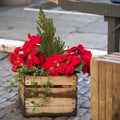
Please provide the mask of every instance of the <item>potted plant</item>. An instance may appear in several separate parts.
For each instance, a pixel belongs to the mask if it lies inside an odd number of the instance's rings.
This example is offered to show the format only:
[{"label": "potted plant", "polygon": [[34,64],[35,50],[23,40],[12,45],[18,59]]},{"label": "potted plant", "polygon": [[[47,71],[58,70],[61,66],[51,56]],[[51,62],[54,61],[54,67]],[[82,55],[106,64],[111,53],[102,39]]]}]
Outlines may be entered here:
[{"label": "potted plant", "polygon": [[12,71],[17,72],[16,77],[17,81],[19,81],[19,88],[20,86],[19,92],[22,103],[22,105],[24,109],[24,114],[27,116],[46,116],[71,115],[75,115],[76,113],[77,99],[76,101],[77,95],[77,78],[76,73],[84,72],[89,72],[90,66],[90,60],[92,56],[90,51],[86,50],[82,45],[75,46],[68,49],[65,49],[65,43],[60,40],[60,37],[55,37],[56,28],[54,27],[52,19],[46,17],[42,9],[43,8],[40,8],[39,15],[37,22],[37,28],[38,32],[37,35],[32,35],[28,34],[28,40],[24,42],[23,46],[17,47],[13,50],[15,51],[9,53],[10,58],[10,62],[12,65]]}]

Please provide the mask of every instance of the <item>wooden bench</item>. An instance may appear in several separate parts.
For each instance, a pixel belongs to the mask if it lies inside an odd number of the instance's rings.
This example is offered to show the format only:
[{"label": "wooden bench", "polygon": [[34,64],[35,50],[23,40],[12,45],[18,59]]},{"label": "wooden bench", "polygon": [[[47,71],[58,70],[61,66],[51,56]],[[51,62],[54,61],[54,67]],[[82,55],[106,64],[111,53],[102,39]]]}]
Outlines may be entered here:
[{"label": "wooden bench", "polygon": [[104,16],[105,21],[108,21],[108,53],[117,52],[119,52],[120,50],[120,39],[119,41],[120,37],[120,4],[110,2],[112,1],[110,0],[49,0],[49,1],[57,3],[57,4],[63,8],[63,9],[72,11],[73,10],[75,11],[88,13],[102,15]]}]

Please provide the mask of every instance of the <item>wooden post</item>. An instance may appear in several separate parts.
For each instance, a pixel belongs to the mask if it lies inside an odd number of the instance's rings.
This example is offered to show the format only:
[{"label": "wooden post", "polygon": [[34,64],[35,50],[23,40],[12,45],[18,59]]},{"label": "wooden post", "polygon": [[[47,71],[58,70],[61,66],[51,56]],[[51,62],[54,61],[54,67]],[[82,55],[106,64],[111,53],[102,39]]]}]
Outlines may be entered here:
[{"label": "wooden post", "polygon": [[120,50],[119,46],[120,47],[119,43],[120,45],[120,27],[117,28],[118,25],[120,25],[120,18],[108,17],[105,16],[105,21],[108,21],[108,53],[117,52],[119,52],[120,51],[119,48]]}]

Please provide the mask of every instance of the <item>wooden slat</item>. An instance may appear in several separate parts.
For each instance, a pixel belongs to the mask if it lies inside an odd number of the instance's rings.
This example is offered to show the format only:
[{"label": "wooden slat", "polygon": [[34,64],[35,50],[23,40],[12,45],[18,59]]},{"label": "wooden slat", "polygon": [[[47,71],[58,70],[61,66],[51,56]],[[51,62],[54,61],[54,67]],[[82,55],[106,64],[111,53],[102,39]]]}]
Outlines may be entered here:
[{"label": "wooden slat", "polygon": [[105,120],[105,116],[106,118],[105,114],[106,110],[105,112],[106,106],[105,108],[106,104],[106,99],[105,101],[106,97],[106,93],[105,95],[106,91],[106,88],[105,90],[106,86],[106,71],[105,62],[101,61],[103,62],[99,61],[99,68],[98,66],[99,70],[99,88],[98,86],[99,92],[99,120]]},{"label": "wooden slat", "polygon": [[120,58],[120,54],[112,53],[114,54],[109,54],[108,56],[112,58],[110,59],[115,58]]},{"label": "wooden slat", "polygon": [[43,85],[43,83],[46,83],[48,81],[52,83],[54,85],[76,85],[77,83],[77,76],[75,75],[73,75],[68,77],[66,76],[47,76],[49,77],[42,76],[40,77],[39,75],[39,77],[25,76],[25,85],[32,85],[30,84],[34,81],[35,83],[36,81],[38,85]]},{"label": "wooden slat", "polygon": [[112,120],[112,87],[113,73],[113,66],[112,68],[113,64],[112,63],[106,62],[106,120]]},{"label": "wooden slat", "polygon": [[120,61],[118,60],[114,60],[107,58],[102,57],[100,58],[95,59],[101,61],[106,62],[110,62],[114,64],[115,63],[120,63]]},{"label": "wooden slat", "polygon": [[110,55],[112,56],[107,56],[101,57],[103,58],[101,59],[112,60],[120,62],[120,57],[116,57],[115,55]]},{"label": "wooden slat", "polygon": [[24,97],[25,99],[24,92],[24,85],[21,83],[19,83],[19,95],[22,103],[24,104]]},{"label": "wooden slat", "polygon": [[52,2],[58,5],[58,0],[49,0],[49,2]]},{"label": "wooden slat", "polygon": [[[42,107],[39,105],[43,104],[41,105],[48,106],[67,106],[65,107],[70,106],[72,105],[73,107],[73,105],[76,106],[76,98],[61,98],[47,97],[47,101],[43,101],[43,99],[39,98],[26,98],[25,101],[25,107]],[[31,101],[34,101],[35,104],[32,104]]]},{"label": "wooden slat", "polygon": [[[63,97],[67,98],[72,97],[72,98],[76,96],[76,87],[71,87],[73,88],[50,88],[51,92],[50,95],[47,96],[51,96],[58,97]],[[30,98],[30,94],[33,90],[34,89],[36,88],[25,88],[25,92],[24,95],[25,93],[25,98]],[[41,94],[43,91],[41,88],[36,89],[38,90],[38,91],[37,95]]]},{"label": "wooden slat", "polygon": [[112,120],[120,120],[120,110],[119,112],[120,107],[119,104],[120,106],[119,101],[120,103],[119,98],[120,95],[119,92],[120,94],[119,89],[120,91],[119,87],[120,87],[119,83],[120,77],[119,78],[120,74],[120,65],[118,64],[113,64],[113,90],[112,88],[113,92],[112,90],[113,104],[112,103],[113,107],[113,113],[112,111],[113,115],[112,113],[113,117]]},{"label": "wooden slat", "polygon": [[[69,113],[76,111],[75,110],[74,104],[73,106],[54,106],[40,107],[27,107],[26,110],[26,114],[28,115],[32,115],[36,114],[40,115],[41,114],[46,114],[44,113],[48,114],[52,114],[50,115],[62,113],[64,114]],[[34,113],[33,111],[34,108]]]},{"label": "wooden slat", "polygon": [[119,52],[115,52],[111,54],[113,54],[119,56],[120,56],[120,53]]},{"label": "wooden slat", "polygon": [[91,117],[90,115],[91,119],[92,120],[98,120],[98,61],[93,60],[92,59],[91,64],[90,70],[91,74],[90,89],[91,98],[90,102],[91,106],[90,109],[91,107]]}]

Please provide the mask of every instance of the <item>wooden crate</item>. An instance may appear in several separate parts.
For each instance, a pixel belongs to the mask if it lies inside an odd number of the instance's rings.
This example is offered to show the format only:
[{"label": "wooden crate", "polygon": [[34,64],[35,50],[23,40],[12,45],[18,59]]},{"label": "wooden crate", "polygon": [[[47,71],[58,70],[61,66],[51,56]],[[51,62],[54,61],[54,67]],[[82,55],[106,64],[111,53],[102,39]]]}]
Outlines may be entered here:
[{"label": "wooden crate", "polygon": [[[77,76],[75,75],[73,75],[69,77],[63,76],[56,76],[52,77],[52,76],[47,77],[41,76],[40,77],[24,76],[21,84],[20,85],[20,96],[22,103],[23,112],[25,116],[63,116],[63,115],[67,116],[76,115],[77,105]],[[50,82],[54,85],[51,89],[50,87],[51,92],[46,98],[48,99],[45,101],[43,101],[42,98],[37,98],[38,95],[45,91],[41,88],[42,84],[48,81]],[[31,97],[30,95],[31,91],[35,90],[36,88],[35,86],[31,85],[31,84],[34,80],[34,83],[37,83],[37,89],[37,93],[35,97]],[[33,105],[33,100],[36,103],[34,104]],[[42,102],[40,101],[42,100]],[[40,104],[42,103],[42,105]]]},{"label": "wooden crate", "polygon": [[91,120],[120,120],[120,53],[114,53],[107,55],[99,57],[99,58],[92,59],[91,64],[91,83],[90,87],[91,99]]}]

